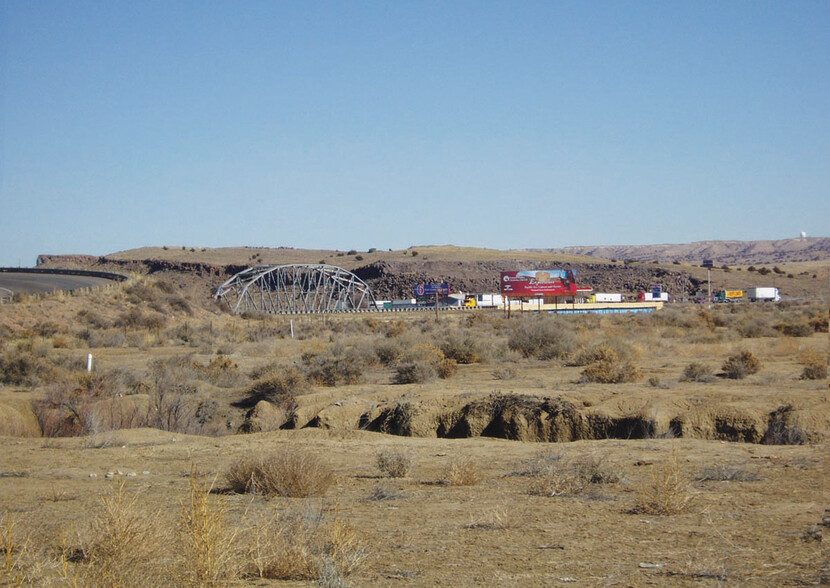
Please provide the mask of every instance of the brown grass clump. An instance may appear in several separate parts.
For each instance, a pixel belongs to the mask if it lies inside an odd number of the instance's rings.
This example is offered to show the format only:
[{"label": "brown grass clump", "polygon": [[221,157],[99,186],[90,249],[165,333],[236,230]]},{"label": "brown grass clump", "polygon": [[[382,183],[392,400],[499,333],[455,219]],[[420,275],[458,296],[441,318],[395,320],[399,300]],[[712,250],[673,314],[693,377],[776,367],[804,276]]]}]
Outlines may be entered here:
[{"label": "brown grass clump", "polygon": [[701,382],[705,383],[714,381],[714,377],[712,373],[712,369],[708,366],[699,362],[693,362],[687,365],[680,380],[684,382]]},{"label": "brown grass clump", "polygon": [[301,497],[323,496],[335,481],[334,473],[329,466],[314,454],[302,450],[286,449],[281,452],[265,458],[244,460],[234,463],[225,474],[231,490],[238,493],[254,493],[266,496]]},{"label": "brown grass clump", "polygon": [[239,555],[236,546],[238,529],[228,526],[225,506],[223,497],[211,497],[212,484],[206,478],[200,482],[194,471],[190,471],[189,500],[182,503],[176,547],[180,559],[182,579],[186,585],[199,586],[223,586],[237,574]]},{"label": "brown grass clump", "polygon": [[388,477],[397,478],[403,478],[408,476],[412,469],[414,460],[412,453],[396,449],[389,449],[381,451],[377,455],[377,467],[380,472]]},{"label": "brown grass clump", "polygon": [[601,383],[620,383],[633,382],[639,380],[642,376],[641,372],[630,360],[621,360],[613,354],[588,365],[581,374],[580,381],[582,383],[590,382]]},{"label": "brown grass clump", "polygon": [[562,460],[558,455],[536,458],[529,472],[534,478],[527,492],[532,495],[553,497],[560,496],[568,496],[582,494],[591,484],[614,484],[619,482],[623,476],[617,469],[600,457],[592,456],[577,460]]},{"label": "brown grass clump", "polygon": [[454,360],[459,364],[471,364],[481,362],[481,355],[480,346],[475,337],[470,334],[464,336],[450,335],[441,346],[441,350],[446,358]]},{"label": "brown grass clump", "polygon": [[362,564],[368,555],[368,550],[363,540],[354,529],[336,516],[330,521],[322,512],[307,509],[263,514],[251,528],[252,541],[249,551],[249,560],[253,566],[254,574],[262,578],[286,580],[317,580],[322,586],[343,586],[345,577],[355,572]]},{"label": "brown grass clump", "polygon": [[270,402],[278,401],[282,396],[300,394],[304,392],[308,389],[308,383],[303,373],[295,367],[288,367],[286,368],[274,368],[266,372],[262,378],[253,384],[249,392],[249,396],[258,400],[266,400]]},{"label": "brown grass clump", "polygon": [[448,379],[453,377],[457,373],[458,369],[458,364],[455,359],[448,358],[443,360],[439,362],[436,368],[437,372],[439,378],[444,379]]},{"label": "brown grass clump", "polygon": [[508,339],[508,349],[519,352],[524,358],[534,357],[541,360],[547,360],[567,357],[575,347],[575,337],[571,327],[555,317],[536,317],[532,319],[516,322]]},{"label": "brown grass clump", "polygon": [[666,461],[652,472],[650,480],[641,486],[636,505],[632,512],[655,515],[665,515],[680,514],[688,508],[692,498],[689,482],[679,460],[676,448]]},{"label": "brown grass clump", "polygon": [[817,352],[804,352],[800,358],[800,362],[804,367],[800,379],[807,380],[821,380],[827,378],[827,356]]},{"label": "brown grass clump", "polygon": [[482,480],[482,471],[478,463],[467,457],[457,457],[452,459],[445,469],[442,479],[443,483],[450,486],[471,486],[476,485]]},{"label": "brown grass clump", "polygon": [[19,579],[19,574],[22,570],[21,562],[26,549],[27,542],[19,540],[17,528],[17,521],[11,513],[7,511],[0,517],[0,552],[3,556],[2,563],[2,570],[3,574],[0,579],[5,585],[5,580],[14,577]]},{"label": "brown grass clump", "polygon": [[742,379],[748,375],[756,373],[761,369],[761,362],[749,351],[743,351],[739,353],[729,356],[723,363],[722,368],[727,378],[732,379]]},{"label": "brown grass clump", "polygon": [[165,537],[158,513],[149,513],[138,506],[139,493],[130,495],[124,481],[101,497],[101,509],[92,521],[92,538],[82,550],[84,565],[80,572],[84,580],[83,586],[154,586],[161,584],[162,567],[158,565],[170,541]]}]

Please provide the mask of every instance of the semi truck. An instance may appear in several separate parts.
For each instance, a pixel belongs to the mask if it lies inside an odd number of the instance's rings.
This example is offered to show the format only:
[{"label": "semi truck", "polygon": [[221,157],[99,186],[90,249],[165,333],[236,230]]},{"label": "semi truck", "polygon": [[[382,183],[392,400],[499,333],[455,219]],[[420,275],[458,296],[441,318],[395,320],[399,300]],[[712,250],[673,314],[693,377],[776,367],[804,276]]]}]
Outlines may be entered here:
[{"label": "semi truck", "polygon": [[779,302],[781,299],[778,288],[772,287],[755,287],[753,288],[749,288],[746,293],[746,298],[751,302],[761,301],[762,302]]},{"label": "semi truck", "polygon": [[503,302],[503,297],[499,294],[478,294],[474,295],[467,295],[464,300],[463,306],[470,308],[489,308],[501,306]]},{"label": "semi truck", "polygon": [[743,300],[744,294],[743,290],[721,290],[715,293],[714,301],[719,303],[734,302]]}]

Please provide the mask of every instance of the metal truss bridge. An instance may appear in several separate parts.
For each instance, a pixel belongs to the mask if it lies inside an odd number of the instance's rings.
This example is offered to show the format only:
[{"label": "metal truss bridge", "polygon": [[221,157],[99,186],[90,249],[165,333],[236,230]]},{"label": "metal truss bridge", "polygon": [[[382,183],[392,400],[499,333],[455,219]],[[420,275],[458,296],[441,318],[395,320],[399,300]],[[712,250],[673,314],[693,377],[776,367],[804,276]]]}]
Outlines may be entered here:
[{"label": "metal truss bridge", "polygon": [[292,264],[288,265],[267,265],[251,267],[233,276],[217,289],[216,299],[224,301],[233,313],[258,312],[278,314],[327,313],[358,311],[375,307],[375,299],[368,285],[352,273],[340,267],[322,264]]}]

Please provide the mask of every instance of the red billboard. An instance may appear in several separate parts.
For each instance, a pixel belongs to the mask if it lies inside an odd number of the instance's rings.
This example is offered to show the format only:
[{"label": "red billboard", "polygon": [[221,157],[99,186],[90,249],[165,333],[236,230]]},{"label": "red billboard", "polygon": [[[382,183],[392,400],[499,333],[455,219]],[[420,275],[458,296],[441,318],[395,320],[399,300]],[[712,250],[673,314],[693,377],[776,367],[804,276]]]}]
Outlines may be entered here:
[{"label": "red billboard", "polygon": [[568,296],[577,294],[577,285],[575,280],[576,270],[530,270],[528,271],[515,271],[501,272],[501,292],[503,296],[524,297],[547,297]]}]

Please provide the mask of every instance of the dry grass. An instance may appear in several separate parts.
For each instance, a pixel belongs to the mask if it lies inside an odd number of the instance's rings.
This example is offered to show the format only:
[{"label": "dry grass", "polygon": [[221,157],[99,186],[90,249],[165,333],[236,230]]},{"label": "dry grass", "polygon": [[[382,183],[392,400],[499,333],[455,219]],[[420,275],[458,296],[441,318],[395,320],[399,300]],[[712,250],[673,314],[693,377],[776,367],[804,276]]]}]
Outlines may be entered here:
[{"label": "dry grass", "polygon": [[246,459],[235,463],[226,471],[226,478],[231,490],[238,493],[253,493],[268,496],[301,497],[323,496],[335,482],[334,472],[327,464],[314,454],[300,449],[287,448],[268,457]]},{"label": "dry grass", "polygon": [[805,351],[800,354],[799,361],[804,367],[800,379],[807,380],[822,380],[827,378],[827,371],[828,355],[815,351]]},{"label": "dry grass", "polygon": [[250,528],[249,560],[256,576],[263,578],[285,580],[335,579],[339,580],[354,573],[363,563],[368,555],[368,549],[365,542],[354,529],[335,515],[330,521],[322,512],[309,508],[284,511],[265,511]]},{"label": "dry grass", "polygon": [[472,486],[476,485],[481,481],[483,474],[480,464],[476,461],[469,457],[459,456],[451,459],[450,463],[446,467],[443,475],[441,479],[442,483],[451,486]]},{"label": "dry grass", "polygon": [[527,472],[533,477],[527,492],[531,495],[552,497],[561,496],[570,496],[582,494],[593,484],[614,484],[620,482],[623,477],[621,470],[613,466],[602,457],[594,455],[585,456],[578,459],[572,458],[563,458],[558,454],[551,454],[547,456],[543,455],[536,458]]},{"label": "dry grass", "polygon": [[414,464],[414,453],[397,449],[387,449],[380,451],[377,455],[377,469],[384,475],[393,478],[403,478],[408,476],[412,471]]},{"label": "dry grass", "polygon": [[667,459],[651,473],[650,479],[641,485],[634,512],[655,515],[673,515],[685,512],[689,506],[692,499],[691,488],[685,471],[680,462],[676,447]]},{"label": "dry grass", "polygon": [[180,560],[180,580],[183,585],[198,586],[224,586],[238,574],[240,566],[240,556],[237,539],[239,528],[231,527],[227,519],[227,508],[223,497],[212,496],[213,482],[206,477],[201,479],[191,468],[189,488],[189,499],[182,502],[177,537],[175,544]]},{"label": "dry grass", "polygon": [[160,565],[169,555],[170,538],[158,512],[146,512],[138,502],[140,494],[127,489],[126,482],[122,482],[103,494],[100,499],[100,509],[93,517],[90,539],[82,546],[83,562],[78,570],[85,586],[155,586],[163,582],[163,573],[168,566]]},{"label": "dry grass", "polygon": [[724,361],[722,368],[727,378],[734,379],[742,379],[749,375],[756,373],[761,369],[761,362],[751,352],[746,350],[730,356]]}]

